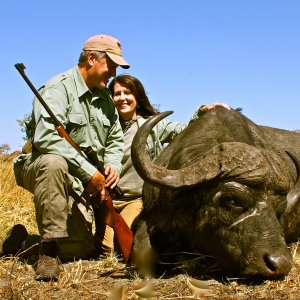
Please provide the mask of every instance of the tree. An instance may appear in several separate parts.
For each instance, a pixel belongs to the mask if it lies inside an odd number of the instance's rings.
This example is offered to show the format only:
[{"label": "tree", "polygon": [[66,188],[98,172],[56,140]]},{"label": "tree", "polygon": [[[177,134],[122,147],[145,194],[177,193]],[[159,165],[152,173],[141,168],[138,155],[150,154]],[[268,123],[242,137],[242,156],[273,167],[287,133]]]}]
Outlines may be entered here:
[{"label": "tree", "polygon": [[11,152],[11,149],[9,145],[7,144],[4,144],[0,145],[0,155],[5,155],[9,153],[10,150]]},{"label": "tree", "polygon": [[28,139],[28,124],[31,119],[31,113],[26,113],[28,114],[25,114],[23,119],[17,119],[17,121],[21,128],[21,132],[24,132],[25,134],[25,135],[23,138],[22,136],[23,140],[27,141]]}]

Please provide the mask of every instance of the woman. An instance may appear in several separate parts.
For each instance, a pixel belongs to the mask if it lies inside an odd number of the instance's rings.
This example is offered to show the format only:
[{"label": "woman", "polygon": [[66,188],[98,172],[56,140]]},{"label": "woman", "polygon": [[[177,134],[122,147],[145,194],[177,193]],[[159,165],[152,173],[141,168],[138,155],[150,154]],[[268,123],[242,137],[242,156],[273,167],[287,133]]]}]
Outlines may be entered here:
[{"label": "woman", "polygon": [[[120,175],[120,180],[118,184],[124,194],[123,198],[114,200],[114,207],[122,216],[129,227],[140,213],[143,207],[142,194],[143,181],[134,169],[131,158],[131,147],[132,141],[137,131],[146,120],[159,112],[151,105],[144,88],[141,82],[135,77],[128,75],[119,75],[112,80],[108,87],[112,95],[112,97],[118,111],[125,141],[124,156],[122,162],[123,169]],[[156,158],[163,148],[164,144],[169,142],[184,129],[188,125],[163,119],[153,129],[147,140],[146,146],[149,155],[152,160]],[[105,253],[113,250],[113,228],[106,226],[104,237],[102,243],[102,248]],[[228,105],[216,103],[207,106],[203,106],[196,111],[192,119],[198,118],[202,111],[213,108],[216,106],[221,105],[229,109]]]}]

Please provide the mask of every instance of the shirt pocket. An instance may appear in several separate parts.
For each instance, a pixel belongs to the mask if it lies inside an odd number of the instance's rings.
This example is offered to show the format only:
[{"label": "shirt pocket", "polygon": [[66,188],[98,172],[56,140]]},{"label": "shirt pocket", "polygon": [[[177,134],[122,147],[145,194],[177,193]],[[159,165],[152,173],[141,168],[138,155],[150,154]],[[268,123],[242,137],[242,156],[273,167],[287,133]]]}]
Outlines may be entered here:
[{"label": "shirt pocket", "polygon": [[87,121],[85,115],[78,113],[70,113],[69,116],[69,123],[67,127],[68,132],[72,139],[76,141],[78,143],[84,141],[86,136],[87,125]]},{"label": "shirt pocket", "polygon": [[97,139],[100,141],[103,147],[106,143],[107,138],[112,125],[111,124],[110,120],[104,115],[102,114],[98,114],[96,119],[96,123],[93,124],[97,134]]},{"label": "shirt pocket", "polygon": [[102,120],[103,126],[107,128],[110,128],[111,124],[110,120],[108,119],[104,116],[103,115]]}]

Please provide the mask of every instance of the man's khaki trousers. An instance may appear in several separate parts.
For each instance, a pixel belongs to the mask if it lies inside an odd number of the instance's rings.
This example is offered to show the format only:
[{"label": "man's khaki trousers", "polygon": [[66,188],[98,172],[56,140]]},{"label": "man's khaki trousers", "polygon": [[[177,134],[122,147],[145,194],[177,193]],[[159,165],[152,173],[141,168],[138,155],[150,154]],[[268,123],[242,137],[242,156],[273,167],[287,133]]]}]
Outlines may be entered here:
[{"label": "man's khaki trousers", "polygon": [[70,260],[89,257],[95,249],[92,229],[93,219],[93,210],[87,194],[83,193],[79,195],[72,191],[72,183],[74,178],[68,173],[68,167],[67,163],[63,157],[54,154],[36,155],[33,154],[27,158],[24,164],[16,163],[14,167],[15,177],[18,185],[22,186],[33,194],[36,214],[36,220],[42,240],[55,240],[58,242],[60,251],[63,259]]}]

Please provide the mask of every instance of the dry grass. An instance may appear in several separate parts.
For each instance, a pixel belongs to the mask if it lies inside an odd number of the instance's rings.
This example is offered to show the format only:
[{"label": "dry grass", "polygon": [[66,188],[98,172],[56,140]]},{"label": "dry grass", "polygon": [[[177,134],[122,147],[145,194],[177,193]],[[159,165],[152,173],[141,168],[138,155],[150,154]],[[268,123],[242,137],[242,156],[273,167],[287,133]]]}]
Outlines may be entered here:
[{"label": "dry grass", "polygon": [[15,224],[20,223],[24,223],[30,232],[37,232],[37,228],[35,224],[34,213],[34,208],[32,200],[32,195],[25,190],[17,186],[14,179],[13,170],[12,160],[16,155],[16,153],[11,155],[0,156],[0,223],[1,229],[0,233],[0,237],[3,237],[3,234],[5,234],[6,230]]},{"label": "dry grass", "polygon": [[[122,299],[192,299],[196,298],[205,299],[299,299],[298,293],[300,286],[300,257],[297,243],[291,248],[294,255],[294,265],[290,274],[283,281],[268,281],[255,285],[244,284],[234,279],[228,279],[222,282],[211,280],[203,282],[196,281],[183,272],[170,278],[162,278],[144,281],[138,277],[134,269],[123,264],[114,256],[95,261],[78,261],[64,265],[64,271],[57,282],[43,283],[34,280],[34,272],[32,266],[18,258],[12,258],[4,257],[0,258],[0,299],[10,299],[14,300],[21,299],[111,299],[115,300]],[[12,167],[12,160],[16,154],[0,157],[0,239],[4,238],[8,230],[15,224],[23,223],[31,234],[36,234],[37,230],[34,219],[34,208],[31,194],[16,186],[14,179]]]}]

